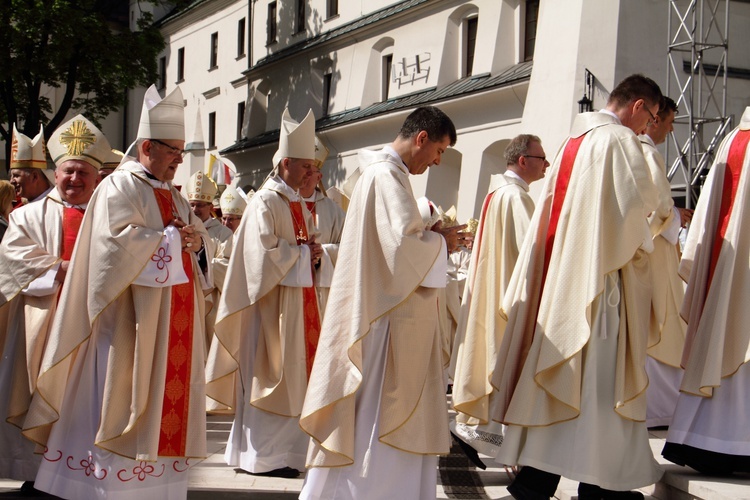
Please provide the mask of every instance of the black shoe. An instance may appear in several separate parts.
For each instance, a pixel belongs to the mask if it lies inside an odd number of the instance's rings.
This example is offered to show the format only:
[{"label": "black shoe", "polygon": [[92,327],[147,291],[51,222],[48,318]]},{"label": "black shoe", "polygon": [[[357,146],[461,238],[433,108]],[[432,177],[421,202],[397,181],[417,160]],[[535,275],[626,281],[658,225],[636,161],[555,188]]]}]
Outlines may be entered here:
[{"label": "black shoe", "polygon": [[545,495],[530,488],[519,482],[514,480],[507,488],[507,491],[517,500],[550,500],[551,497]]},{"label": "black shoe", "polygon": [[296,469],[291,468],[287,466],[285,467],[266,472],[256,473],[248,472],[248,474],[256,476],[267,477],[290,478],[296,478],[300,476],[300,471]]},{"label": "black shoe", "polygon": [[52,497],[46,493],[39,490],[35,489],[34,485],[34,481],[25,481],[22,485],[20,489],[21,495],[19,496],[26,497]]},{"label": "black shoe", "polygon": [[486,470],[486,466],[479,456],[477,450],[457,436],[455,433],[451,432],[451,435],[459,445],[461,449],[464,453],[475,466],[483,470]]},{"label": "black shoe", "polygon": [[580,483],[578,489],[578,500],[643,500],[645,495],[638,491],[622,491],[608,490],[592,484],[584,483]]}]

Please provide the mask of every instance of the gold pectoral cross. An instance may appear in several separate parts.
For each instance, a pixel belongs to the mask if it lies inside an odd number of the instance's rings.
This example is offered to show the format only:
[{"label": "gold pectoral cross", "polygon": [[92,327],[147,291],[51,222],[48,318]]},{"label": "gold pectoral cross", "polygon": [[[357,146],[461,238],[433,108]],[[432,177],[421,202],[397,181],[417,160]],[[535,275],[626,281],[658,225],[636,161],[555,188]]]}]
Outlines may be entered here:
[{"label": "gold pectoral cross", "polygon": [[300,228],[297,235],[296,236],[296,240],[299,245],[300,241],[301,243],[305,243],[307,240],[307,239],[303,232],[302,228]]}]

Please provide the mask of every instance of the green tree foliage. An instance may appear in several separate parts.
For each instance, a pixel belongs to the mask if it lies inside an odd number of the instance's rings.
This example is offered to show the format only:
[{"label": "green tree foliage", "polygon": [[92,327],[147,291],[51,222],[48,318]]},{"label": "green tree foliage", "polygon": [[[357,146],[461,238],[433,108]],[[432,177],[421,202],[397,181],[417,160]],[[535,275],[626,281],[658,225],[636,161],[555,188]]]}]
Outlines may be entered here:
[{"label": "green tree foliage", "polygon": [[[9,149],[13,123],[24,133],[32,138],[38,132],[40,123],[44,124],[47,138],[61,124],[71,109],[82,113],[96,123],[125,104],[126,89],[152,84],[157,78],[157,56],[164,46],[164,41],[149,12],[142,12],[135,32],[128,29],[128,0],[0,0],[0,133]],[[52,102],[46,94],[58,88],[57,108],[53,109]]]}]

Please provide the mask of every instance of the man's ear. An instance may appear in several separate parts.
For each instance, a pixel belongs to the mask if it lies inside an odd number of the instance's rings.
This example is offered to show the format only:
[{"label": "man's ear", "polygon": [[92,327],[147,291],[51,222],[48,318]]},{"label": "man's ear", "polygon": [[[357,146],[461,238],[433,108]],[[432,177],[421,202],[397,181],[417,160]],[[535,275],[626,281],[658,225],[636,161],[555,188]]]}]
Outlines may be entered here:
[{"label": "man's ear", "polygon": [[421,130],[416,136],[415,142],[418,147],[422,147],[426,142],[429,138],[428,134],[425,130]]}]

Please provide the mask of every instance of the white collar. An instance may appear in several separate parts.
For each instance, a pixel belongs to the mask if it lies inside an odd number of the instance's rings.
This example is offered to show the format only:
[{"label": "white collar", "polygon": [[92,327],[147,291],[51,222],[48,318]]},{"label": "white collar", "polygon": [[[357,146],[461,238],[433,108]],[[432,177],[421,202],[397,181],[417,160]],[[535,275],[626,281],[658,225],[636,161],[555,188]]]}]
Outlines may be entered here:
[{"label": "white collar", "polygon": [[613,112],[609,110],[606,109],[602,109],[598,112],[606,114],[611,116],[617,120],[617,123],[622,125],[622,123],[619,117]]},{"label": "white collar", "polygon": [[522,188],[523,186],[527,192],[529,190],[529,186],[527,182],[520,177],[517,173],[511,170],[506,170],[505,172],[505,176],[511,178],[516,179],[522,183]]}]

